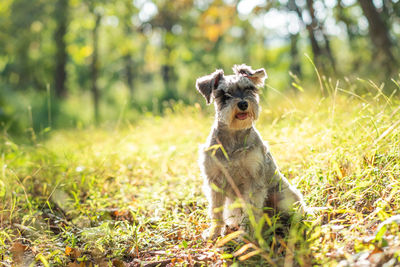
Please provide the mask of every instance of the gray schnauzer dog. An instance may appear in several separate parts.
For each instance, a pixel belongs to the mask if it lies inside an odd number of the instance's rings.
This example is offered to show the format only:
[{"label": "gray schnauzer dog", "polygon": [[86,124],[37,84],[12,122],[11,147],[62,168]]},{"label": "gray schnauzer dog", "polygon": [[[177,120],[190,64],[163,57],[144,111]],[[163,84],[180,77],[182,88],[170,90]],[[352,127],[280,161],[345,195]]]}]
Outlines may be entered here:
[{"label": "gray schnauzer dog", "polygon": [[197,89],[205,98],[208,105],[214,100],[216,113],[214,124],[206,143],[200,150],[199,164],[205,179],[204,190],[208,198],[211,223],[211,227],[203,233],[203,238],[214,239],[233,230],[241,229],[248,232],[250,221],[258,223],[263,216],[263,212],[267,208],[287,214],[305,211],[306,207],[301,194],[280,172],[276,163],[269,150],[267,143],[263,141],[259,133],[253,126],[260,113],[258,87],[262,87],[267,76],[263,68],[255,70],[245,65],[233,66],[234,75],[225,76],[223,70],[217,70],[211,74],[197,79],[196,84]]}]

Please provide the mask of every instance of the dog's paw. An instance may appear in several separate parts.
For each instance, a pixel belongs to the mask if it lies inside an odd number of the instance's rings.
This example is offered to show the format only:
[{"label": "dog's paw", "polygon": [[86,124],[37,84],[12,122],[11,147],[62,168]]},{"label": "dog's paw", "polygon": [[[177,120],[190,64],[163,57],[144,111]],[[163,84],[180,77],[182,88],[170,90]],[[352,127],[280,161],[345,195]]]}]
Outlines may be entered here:
[{"label": "dog's paw", "polygon": [[212,226],[210,227],[204,231],[203,230],[202,236],[203,240],[207,241],[208,240],[214,240],[218,238],[221,234],[221,227],[216,226]]},{"label": "dog's paw", "polygon": [[225,225],[225,226],[222,230],[221,236],[225,236],[231,233],[238,231],[240,229],[239,225]]}]

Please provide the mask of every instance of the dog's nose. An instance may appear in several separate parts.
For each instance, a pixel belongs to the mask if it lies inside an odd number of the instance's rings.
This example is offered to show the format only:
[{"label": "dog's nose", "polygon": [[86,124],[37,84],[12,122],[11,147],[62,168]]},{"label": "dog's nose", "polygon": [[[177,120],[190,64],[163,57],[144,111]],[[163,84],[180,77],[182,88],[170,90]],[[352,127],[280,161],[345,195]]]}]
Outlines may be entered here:
[{"label": "dog's nose", "polygon": [[237,105],[240,110],[245,111],[248,107],[248,102],[246,101],[239,101]]}]

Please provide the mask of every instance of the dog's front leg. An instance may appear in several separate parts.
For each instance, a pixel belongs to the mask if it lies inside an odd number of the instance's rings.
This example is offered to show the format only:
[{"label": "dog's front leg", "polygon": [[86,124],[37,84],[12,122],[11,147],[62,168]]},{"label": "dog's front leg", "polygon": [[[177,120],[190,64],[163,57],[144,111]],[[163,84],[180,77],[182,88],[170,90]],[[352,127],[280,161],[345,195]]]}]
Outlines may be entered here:
[{"label": "dog's front leg", "polygon": [[225,201],[224,216],[225,227],[223,229],[222,235],[225,235],[231,233],[231,232],[239,230],[243,224],[245,220],[245,207],[243,207],[241,203],[234,198],[236,197],[231,196],[227,197]]},{"label": "dog's front leg", "polygon": [[224,225],[223,218],[223,208],[225,197],[223,193],[222,192],[218,192],[214,190],[210,187],[209,190],[209,212],[210,214],[211,224],[210,228],[206,230],[203,234],[203,238],[206,239],[214,239],[221,235],[222,226]]}]

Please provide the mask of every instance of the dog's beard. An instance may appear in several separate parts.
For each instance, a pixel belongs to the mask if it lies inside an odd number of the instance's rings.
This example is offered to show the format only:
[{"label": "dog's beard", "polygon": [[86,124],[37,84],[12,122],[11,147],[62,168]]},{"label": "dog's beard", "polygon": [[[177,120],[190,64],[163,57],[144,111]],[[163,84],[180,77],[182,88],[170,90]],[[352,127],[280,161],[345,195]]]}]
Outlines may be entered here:
[{"label": "dog's beard", "polygon": [[249,108],[245,111],[243,111],[237,108],[237,105],[231,106],[226,108],[220,112],[220,116],[219,120],[225,123],[230,129],[235,130],[239,130],[251,128],[253,126],[253,122],[257,119],[257,110],[254,104],[250,102],[249,104]]}]

